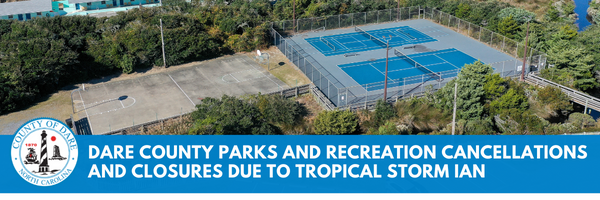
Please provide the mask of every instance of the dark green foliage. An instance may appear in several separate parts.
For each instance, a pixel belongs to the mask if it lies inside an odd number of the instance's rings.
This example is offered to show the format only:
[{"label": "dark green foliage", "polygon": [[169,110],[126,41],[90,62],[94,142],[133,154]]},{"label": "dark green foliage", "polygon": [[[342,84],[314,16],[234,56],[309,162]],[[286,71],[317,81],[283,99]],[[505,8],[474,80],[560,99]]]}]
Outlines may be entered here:
[{"label": "dark green foliage", "polygon": [[548,21],[555,22],[561,20],[560,16],[560,12],[556,7],[552,6],[550,6],[550,8],[546,14],[545,16]]},{"label": "dark green foliage", "polygon": [[587,49],[589,54],[592,56],[593,61],[595,68],[594,66],[594,71],[600,71],[600,48],[598,48],[600,45],[600,25],[591,25],[584,31],[579,33],[577,39],[577,41]]},{"label": "dark green foliage", "polygon": [[537,135],[544,134],[544,129],[548,124],[548,122],[537,116],[528,111],[524,112],[515,108],[509,109],[502,110],[496,121],[497,125],[501,131],[505,134],[532,135]]},{"label": "dark green foliage", "polygon": [[384,122],[396,116],[396,113],[392,106],[384,101],[383,99],[379,99],[377,102],[375,109],[375,115],[374,113],[376,126],[380,126],[384,124]]},{"label": "dark green foliage", "polygon": [[358,125],[358,118],[356,114],[350,111],[344,110],[346,111],[333,110],[335,111],[324,111],[320,112],[315,120],[314,124],[315,134],[322,135],[337,135],[350,134],[354,133],[357,129]]},{"label": "dark green foliage", "polygon": [[520,8],[509,7],[502,9],[498,14],[498,18],[503,19],[512,16],[515,21],[521,24],[526,23],[526,19],[528,18],[535,19],[535,13],[533,13],[524,9]]},{"label": "dark green foliage", "polygon": [[262,114],[267,122],[284,127],[290,127],[297,124],[301,120],[301,116],[306,115],[306,109],[301,105],[297,102],[292,100],[286,99],[279,95],[256,95],[249,97],[250,101],[255,103],[259,110]]},{"label": "dark green foliage", "polygon": [[458,82],[457,107],[458,110],[457,115],[458,119],[466,119],[473,120],[482,118],[484,113],[484,109],[485,91],[483,87],[487,76],[493,73],[493,68],[478,61],[473,64],[468,64],[463,67],[457,78],[452,80],[436,93],[437,102],[436,106],[445,110],[452,110],[454,99],[454,83]]},{"label": "dark green foliage", "polygon": [[486,99],[491,101],[496,99],[506,92],[506,88],[508,85],[506,84],[506,80],[502,78],[499,74],[490,74],[485,76],[484,92],[485,92]]},{"label": "dark green foliage", "polygon": [[389,122],[384,122],[386,123],[379,127],[377,134],[380,135],[397,135],[400,133],[396,127],[397,126],[393,123],[388,121]]},{"label": "dark green foliage", "polygon": [[456,11],[455,16],[459,18],[463,19],[469,16],[470,16],[471,6],[469,4],[465,3],[460,3],[457,8],[459,8]]},{"label": "dark green foliage", "polygon": [[594,126],[595,122],[595,121],[592,116],[586,114],[578,113],[572,113],[569,117],[567,121],[569,123],[570,123],[575,127],[576,127],[581,130],[581,129],[585,129],[583,128]]},{"label": "dark green foliage", "polygon": [[210,97],[203,99],[201,104],[197,105],[197,110],[192,113],[192,118],[195,122],[194,126],[190,129],[190,134],[232,135],[246,134],[263,135],[269,135],[279,133],[279,130],[274,126],[268,123],[264,118],[257,107],[251,103],[235,97],[225,95],[220,99],[210,98]]},{"label": "dark green foliage", "polygon": [[116,72],[130,73],[142,68],[163,65],[160,35],[159,20],[163,19],[166,61],[168,66],[175,65],[191,61],[211,58],[227,53],[253,50],[267,46],[269,40],[267,32],[268,23],[272,18],[271,4],[267,0],[235,1],[227,6],[221,1],[205,1],[206,5],[181,1],[165,1],[163,7],[133,9],[109,18],[99,18],[80,16],[37,18],[23,22],[12,20],[0,20],[0,107],[0,113],[6,113],[27,106],[41,96],[53,92],[58,88],[71,83],[82,81]]},{"label": "dark green foliage", "polygon": [[537,98],[539,102],[550,109],[554,111],[572,111],[573,109],[572,105],[570,102],[570,98],[558,88],[550,86],[545,86],[547,87],[541,88],[537,91]]},{"label": "dark green foliage", "polygon": [[512,15],[502,19],[498,25],[498,33],[504,35],[509,38],[514,38],[519,28],[517,21],[514,20]]},{"label": "dark green foliage", "polygon": [[500,113],[505,110],[512,109],[511,113],[512,112],[518,112],[522,113],[528,109],[528,100],[523,92],[516,89],[510,88],[506,93],[499,98],[495,100],[490,103],[490,114],[495,115]]}]

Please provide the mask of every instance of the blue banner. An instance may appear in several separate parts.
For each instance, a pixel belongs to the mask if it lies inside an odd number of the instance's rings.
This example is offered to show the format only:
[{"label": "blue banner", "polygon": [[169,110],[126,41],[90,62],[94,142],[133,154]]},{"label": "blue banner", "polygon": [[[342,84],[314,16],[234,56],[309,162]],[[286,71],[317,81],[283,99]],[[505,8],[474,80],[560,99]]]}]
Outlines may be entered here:
[{"label": "blue banner", "polygon": [[[64,133],[65,143],[56,145],[56,138],[49,132],[32,139],[22,138],[18,135],[0,136],[0,142],[5,148],[1,151],[0,170],[2,177],[0,193],[595,193],[599,192],[600,136],[594,136],[75,136],[76,144],[71,135]],[[42,183],[35,177],[49,174],[54,177]],[[65,163],[55,170],[58,162]],[[56,133],[60,133],[60,127],[56,127]],[[24,153],[11,154],[12,151]]]}]

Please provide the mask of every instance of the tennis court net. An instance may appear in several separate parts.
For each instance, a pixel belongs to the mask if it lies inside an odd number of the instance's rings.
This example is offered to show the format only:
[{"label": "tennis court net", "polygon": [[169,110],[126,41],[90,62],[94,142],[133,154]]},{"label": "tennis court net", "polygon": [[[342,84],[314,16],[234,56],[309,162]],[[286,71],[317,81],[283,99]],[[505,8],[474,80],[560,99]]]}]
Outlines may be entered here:
[{"label": "tennis court net", "polygon": [[[409,57],[405,54],[398,50],[394,48],[394,54],[399,57],[410,63],[417,68],[420,68],[425,70],[429,73],[426,73],[439,81],[441,81],[444,79],[437,73],[436,73],[422,65],[416,62],[416,61]],[[408,59],[403,59],[406,58]]]},{"label": "tennis court net", "polygon": [[417,38],[404,31],[401,29],[397,29],[397,32],[401,33],[400,34],[405,36],[412,40],[416,40]]},{"label": "tennis court net", "polygon": [[330,43],[330,42],[323,38],[323,36],[321,36],[320,39],[320,41],[324,43],[331,48],[332,48],[333,52],[334,51],[336,50],[334,45]]},{"label": "tennis court net", "polygon": [[355,30],[356,32],[360,32],[364,36],[369,38],[374,41],[378,42],[384,47],[388,46],[386,45],[388,44],[384,41],[372,35],[360,28],[355,26]]}]

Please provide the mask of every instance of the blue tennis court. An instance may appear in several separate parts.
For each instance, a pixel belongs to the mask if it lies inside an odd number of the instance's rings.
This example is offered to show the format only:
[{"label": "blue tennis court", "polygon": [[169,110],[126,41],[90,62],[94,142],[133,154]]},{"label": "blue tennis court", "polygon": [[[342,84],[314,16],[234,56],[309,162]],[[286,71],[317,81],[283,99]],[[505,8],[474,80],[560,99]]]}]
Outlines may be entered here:
[{"label": "blue tennis court", "polygon": [[[351,33],[325,36],[319,37],[308,38],[305,40],[325,56],[330,56],[371,50],[385,48],[385,44],[381,41],[386,41],[384,37],[389,39],[390,35],[392,39],[389,41],[390,47],[397,47],[408,44],[416,44],[437,41],[437,40],[408,26],[401,26],[397,27],[366,31],[368,34],[359,31]],[[371,38],[372,35],[377,38]]]},{"label": "blue tennis court", "polygon": [[[432,79],[440,78],[439,76],[431,73],[430,71],[440,74],[442,78],[450,78],[445,76],[441,72],[460,69],[466,64],[471,64],[478,60],[456,49],[452,48],[433,52],[423,53],[408,55],[411,60],[405,57],[398,57],[391,53],[388,63],[388,87],[393,87],[412,84],[408,82],[404,82],[403,78],[417,76],[427,74],[432,76],[423,76]],[[381,83],[385,78],[385,71],[386,63],[385,58],[372,61],[367,61],[338,65],[338,66],[358,83],[364,85],[374,83]],[[384,85],[379,84],[375,85],[367,86],[366,90],[375,90],[382,89]],[[412,60],[423,66],[431,71],[424,69],[421,67],[416,67]],[[424,81],[419,78],[418,82]],[[457,74],[451,74],[452,77]]]}]

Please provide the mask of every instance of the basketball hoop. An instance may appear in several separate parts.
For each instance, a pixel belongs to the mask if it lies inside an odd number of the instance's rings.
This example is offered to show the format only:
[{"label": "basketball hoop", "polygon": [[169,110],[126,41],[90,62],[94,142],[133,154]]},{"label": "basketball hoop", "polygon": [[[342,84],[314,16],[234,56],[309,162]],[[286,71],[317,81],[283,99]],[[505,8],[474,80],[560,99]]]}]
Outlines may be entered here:
[{"label": "basketball hoop", "polygon": [[265,65],[267,65],[268,71],[270,71],[270,55],[267,53],[263,53],[259,50],[257,50],[257,58],[259,63]]}]

